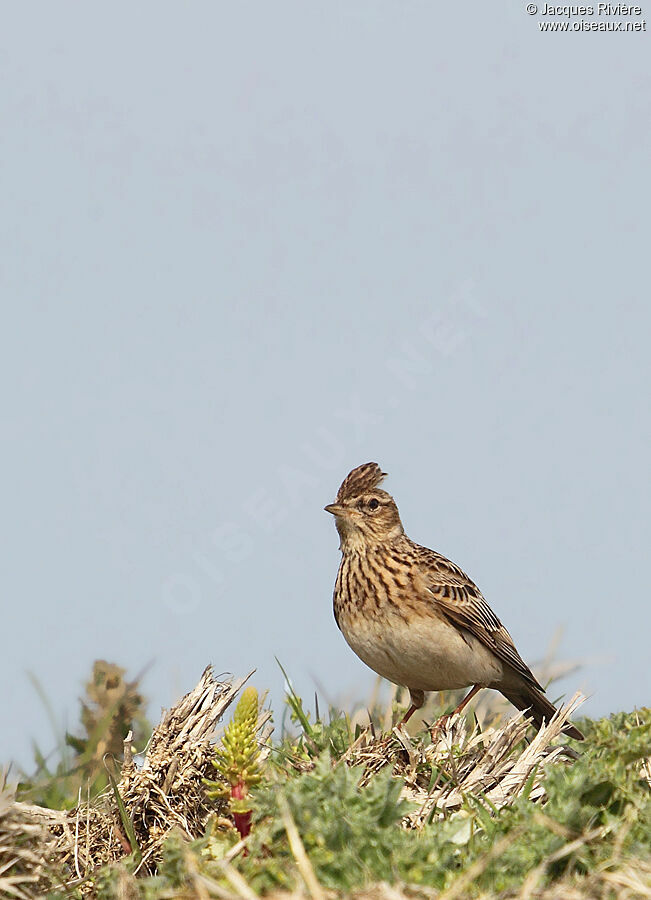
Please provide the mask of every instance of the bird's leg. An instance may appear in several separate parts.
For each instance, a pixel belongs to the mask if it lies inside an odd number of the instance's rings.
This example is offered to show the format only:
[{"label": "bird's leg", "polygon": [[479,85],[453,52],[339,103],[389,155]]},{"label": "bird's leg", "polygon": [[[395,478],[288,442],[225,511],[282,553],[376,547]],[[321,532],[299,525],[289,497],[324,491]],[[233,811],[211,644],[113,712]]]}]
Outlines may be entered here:
[{"label": "bird's leg", "polygon": [[482,686],[476,684],[461,702],[457,707],[450,715],[451,716],[460,713],[463,709],[474,696],[481,690]]},{"label": "bird's leg", "polygon": [[424,705],[425,697],[424,691],[420,690],[415,690],[409,689],[411,705],[399,723],[399,726],[406,724],[413,714]]},{"label": "bird's leg", "polygon": [[412,703],[403,717],[398,724],[403,725],[407,723],[412,716],[420,707]]},{"label": "bird's leg", "polygon": [[483,685],[474,685],[472,689],[452,712],[441,717],[436,721],[432,727],[432,731],[433,733],[446,725],[453,716],[461,712],[468,703],[481,689]]}]

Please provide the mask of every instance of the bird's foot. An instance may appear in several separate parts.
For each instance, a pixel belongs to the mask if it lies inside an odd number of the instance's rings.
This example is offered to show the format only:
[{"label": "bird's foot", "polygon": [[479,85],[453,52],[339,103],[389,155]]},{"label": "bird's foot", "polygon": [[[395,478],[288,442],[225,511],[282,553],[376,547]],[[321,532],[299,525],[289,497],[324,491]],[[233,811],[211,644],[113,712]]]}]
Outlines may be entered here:
[{"label": "bird's foot", "polygon": [[453,712],[440,717],[428,727],[431,738],[433,742],[441,737],[442,732],[446,731],[452,717],[456,711]]},{"label": "bird's foot", "polygon": [[441,716],[430,728],[430,732],[433,740],[435,735],[438,737],[438,733],[443,730],[447,730],[448,725],[452,717],[461,713],[470,700],[481,690],[482,685],[475,685],[472,689],[453,711],[451,713]]}]

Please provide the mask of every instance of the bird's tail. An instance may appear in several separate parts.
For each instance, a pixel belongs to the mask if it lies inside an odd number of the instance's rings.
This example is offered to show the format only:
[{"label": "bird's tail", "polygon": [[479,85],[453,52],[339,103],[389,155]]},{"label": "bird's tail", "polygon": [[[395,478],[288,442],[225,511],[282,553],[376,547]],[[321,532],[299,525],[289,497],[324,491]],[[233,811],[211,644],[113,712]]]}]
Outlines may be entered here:
[{"label": "bird's tail", "polygon": [[[548,723],[552,717],[557,711],[553,704],[537,689],[527,684],[520,684],[517,689],[501,690],[508,700],[519,710],[525,710],[539,729],[544,721]],[[584,736],[573,724],[567,723],[562,729],[565,734],[576,740],[583,740]]]}]

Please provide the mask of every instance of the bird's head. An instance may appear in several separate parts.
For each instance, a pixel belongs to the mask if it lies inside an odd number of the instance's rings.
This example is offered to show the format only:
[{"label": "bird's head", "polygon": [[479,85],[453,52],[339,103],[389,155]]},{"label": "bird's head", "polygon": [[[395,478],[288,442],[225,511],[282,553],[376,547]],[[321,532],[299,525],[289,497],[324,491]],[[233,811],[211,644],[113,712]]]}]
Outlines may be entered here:
[{"label": "bird's head", "polygon": [[378,486],[386,476],[375,462],[370,462],[353,469],[341,484],[335,502],[325,507],[325,510],[335,516],[336,526],[341,539],[341,549],[359,548],[388,541],[404,533],[397,506],[392,496]]}]

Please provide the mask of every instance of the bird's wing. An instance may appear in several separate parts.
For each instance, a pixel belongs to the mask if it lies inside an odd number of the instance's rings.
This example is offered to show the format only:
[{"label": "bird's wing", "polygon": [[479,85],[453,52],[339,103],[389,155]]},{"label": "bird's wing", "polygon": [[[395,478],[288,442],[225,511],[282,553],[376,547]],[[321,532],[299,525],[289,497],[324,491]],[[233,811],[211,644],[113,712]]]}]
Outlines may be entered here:
[{"label": "bird's wing", "polygon": [[426,575],[427,585],[439,610],[453,623],[465,629],[477,638],[501,660],[510,666],[531,684],[540,690],[544,690],[519,654],[509,633],[492,610],[475,584],[459,567],[439,554],[424,547],[418,547],[420,560]]}]

